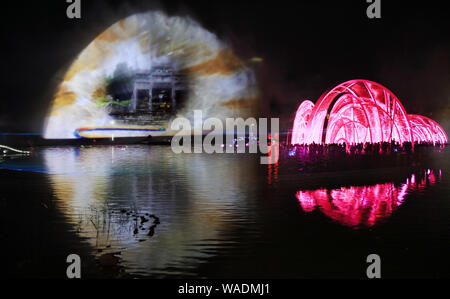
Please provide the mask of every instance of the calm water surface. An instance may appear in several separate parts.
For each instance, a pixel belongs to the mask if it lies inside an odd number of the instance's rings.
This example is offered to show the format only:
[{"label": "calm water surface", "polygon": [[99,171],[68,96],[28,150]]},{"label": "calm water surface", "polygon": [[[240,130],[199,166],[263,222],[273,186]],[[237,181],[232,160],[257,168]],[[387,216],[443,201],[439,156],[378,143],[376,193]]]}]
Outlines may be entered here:
[{"label": "calm water surface", "polygon": [[168,146],[137,146],[64,147],[36,149],[31,157],[8,160],[0,163],[0,168],[18,171],[39,173],[47,178],[43,187],[51,190],[51,204],[74,235],[81,238],[102,269],[113,269],[120,275],[155,277],[365,277],[365,257],[371,253],[380,254],[386,265],[383,270],[387,277],[449,277],[450,220],[448,152],[426,167],[381,169],[311,173],[304,173],[282,155],[279,163],[269,166],[260,164],[256,155],[205,154],[175,155]]}]

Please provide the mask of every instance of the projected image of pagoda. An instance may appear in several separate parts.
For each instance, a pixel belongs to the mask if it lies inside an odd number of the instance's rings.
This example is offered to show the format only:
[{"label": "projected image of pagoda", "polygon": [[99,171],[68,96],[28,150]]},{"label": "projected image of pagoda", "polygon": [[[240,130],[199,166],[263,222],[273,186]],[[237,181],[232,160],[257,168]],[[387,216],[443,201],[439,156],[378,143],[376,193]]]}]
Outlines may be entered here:
[{"label": "projected image of pagoda", "polygon": [[126,64],[122,63],[117,65],[116,69],[112,77],[107,78],[107,97],[105,103],[110,111],[110,115],[116,119],[127,123],[142,124],[152,123],[170,118],[182,105],[187,96],[186,79],[184,75],[176,71],[171,65],[156,65],[148,70],[131,71]]}]

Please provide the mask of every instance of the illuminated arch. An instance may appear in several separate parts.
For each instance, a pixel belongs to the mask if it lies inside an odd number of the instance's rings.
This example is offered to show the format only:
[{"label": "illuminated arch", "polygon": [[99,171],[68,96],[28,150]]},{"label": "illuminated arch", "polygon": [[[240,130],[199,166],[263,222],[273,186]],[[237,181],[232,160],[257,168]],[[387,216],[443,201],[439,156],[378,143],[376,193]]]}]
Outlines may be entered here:
[{"label": "illuminated arch", "polygon": [[292,142],[295,144],[301,144],[305,142],[305,130],[307,126],[312,110],[315,104],[308,100],[306,100],[302,102],[297,110],[294,122],[294,126],[292,138]]},{"label": "illuminated arch", "polygon": [[442,128],[435,122],[428,118],[416,115],[408,115],[402,104],[392,92],[380,84],[366,80],[350,80],[335,87],[321,96],[315,106],[309,101],[302,102],[297,111],[294,123],[291,144],[330,143],[365,143],[386,142],[397,141],[401,143],[419,141],[446,143],[448,139]]},{"label": "illuminated arch", "polygon": [[408,115],[409,120],[411,125],[411,128],[415,141],[430,141],[442,143],[445,143],[449,140],[444,130],[433,120],[424,116],[418,115]]}]

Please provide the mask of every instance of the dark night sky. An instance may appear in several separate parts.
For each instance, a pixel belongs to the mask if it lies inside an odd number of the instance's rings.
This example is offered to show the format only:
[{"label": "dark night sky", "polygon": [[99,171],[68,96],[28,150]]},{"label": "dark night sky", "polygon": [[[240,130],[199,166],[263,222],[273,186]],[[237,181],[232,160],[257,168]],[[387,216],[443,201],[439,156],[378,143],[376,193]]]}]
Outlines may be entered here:
[{"label": "dark night sky", "polygon": [[79,52],[96,36],[116,21],[133,13],[156,8],[173,15],[189,15],[230,44],[243,59],[255,56],[263,57],[263,63],[255,66],[262,96],[263,112],[271,112],[272,116],[281,116],[286,123],[291,121],[300,99],[307,98],[315,102],[325,90],[349,79],[362,78],[379,82],[393,91],[404,105],[408,112],[428,116],[440,122],[446,131],[450,131],[450,31],[448,10],[444,8],[444,2],[422,1],[417,4],[409,1],[382,1],[382,20],[369,20],[364,13],[368,4],[364,0],[340,1],[269,1],[231,0],[158,1],[137,0],[123,1],[105,1],[82,0],[82,20],[67,19],[65,13],[67,5],[65,0],[37,1],[17,1],[11,6],[2,5],[3,16],[1,20],[2,34],[2,88],[0,106],[0,130],[27,131],[40,132],[50,100],[61,76]]}]

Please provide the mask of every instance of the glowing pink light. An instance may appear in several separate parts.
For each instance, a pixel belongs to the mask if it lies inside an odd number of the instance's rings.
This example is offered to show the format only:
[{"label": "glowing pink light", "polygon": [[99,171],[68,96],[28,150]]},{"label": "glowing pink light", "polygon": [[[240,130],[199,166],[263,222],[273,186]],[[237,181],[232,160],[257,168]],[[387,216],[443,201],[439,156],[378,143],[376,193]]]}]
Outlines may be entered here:
[{"label": "glowing pink light", "polygon": [[448,142],[448,137],[442,128],[434,121],[426,117],[418,115],[408,115],[397,97],[385,87],[377,83],[366,80],[351,80],[338,85],[330,91],[323,94],[315,105],[310,101],[306,100],[301,103],[296,113],[292,133],[291,144],[332,143],[341,143],[346,142],[347,144],[360,143],[390,142],[394,140],[401,143],[408,142],[423,141],[443,144]]},{"label": "glowing pink light", "polygon": [[306,212],[313,212],[316,208],[332,219],[344,225],[356,228],[367,227],[373,226],[377,222],[390,216],[396,208],[402,204],[409,190],[420,190],[426,188],[427,184],[432,185],[439,181],[434,175],[433,170],[425,171],[423,176],[417,184],[413,173],[410,180],[406,179],[406,183],[398,185],[391,183],[387,183],[368,186],[359,186],[343,187],[335,189],[323,189],[299,191],[295,194],[302,208]]}]

